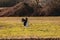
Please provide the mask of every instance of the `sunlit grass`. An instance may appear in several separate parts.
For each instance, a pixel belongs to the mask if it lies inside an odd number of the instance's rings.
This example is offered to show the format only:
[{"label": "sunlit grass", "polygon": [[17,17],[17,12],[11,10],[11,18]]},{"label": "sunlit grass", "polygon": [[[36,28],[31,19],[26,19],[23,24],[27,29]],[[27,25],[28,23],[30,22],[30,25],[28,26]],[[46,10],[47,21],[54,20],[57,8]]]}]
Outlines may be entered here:
[{"label": "sunlit grass", "polygon": [[60,37],[60,18],[59,20],[60,17],[52,17],[54,18],[50,17],[39,17],[41,18],[37,17],[36,18],[32,17],[34,18],[30,17],[29,20],[29,26],[28,27],[24,27],[21,21],[21,18],[23,17],[4,17],[0,18],[0,38],[8,38],[21,37]]}]

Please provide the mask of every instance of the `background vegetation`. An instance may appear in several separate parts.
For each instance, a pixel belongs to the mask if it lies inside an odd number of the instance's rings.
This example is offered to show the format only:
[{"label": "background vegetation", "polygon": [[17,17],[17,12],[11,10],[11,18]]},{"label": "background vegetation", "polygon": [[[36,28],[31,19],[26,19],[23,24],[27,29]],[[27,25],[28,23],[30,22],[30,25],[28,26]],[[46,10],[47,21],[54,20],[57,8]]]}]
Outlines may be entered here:
[{"label": "background vegetation", "polygon": [[[60,0],[28,0],[30,1],[26,0],[1,0],[3,1],[0,0],[0,5],[1,7],[12,6],[12,7],[17,4],[21,2],[24,2],[21,4],[21,6],[22,4],[24,8],[17,10],[13,16],[15,15],[15,17],[17,13],[18,16],[60,16]],[[16,8],[18,8],[17,6]],[[23,5],[23,4],[24,4],[25,5]],[[10,15],[9,14],[9,16],[10,16]]]}]

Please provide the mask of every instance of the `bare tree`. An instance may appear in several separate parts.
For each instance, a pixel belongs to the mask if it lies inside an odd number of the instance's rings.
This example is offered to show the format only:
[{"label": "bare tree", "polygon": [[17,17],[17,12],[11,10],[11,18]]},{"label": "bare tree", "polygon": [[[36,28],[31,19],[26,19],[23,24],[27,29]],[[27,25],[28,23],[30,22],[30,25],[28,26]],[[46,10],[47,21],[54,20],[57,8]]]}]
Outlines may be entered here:
[{"label": "bare tree", "polygon": [[[59,16],[59,13],[58,13],[60,9],[60,0],[47,0],[46,3],[46,5],[42,8],[41,13],[41,14],[48,15],[57,15],[58,14]],[[53,12],[54,12],[54,13],[53,14]],[[56,13],[55,14],[55,12],[56,12]]]}]

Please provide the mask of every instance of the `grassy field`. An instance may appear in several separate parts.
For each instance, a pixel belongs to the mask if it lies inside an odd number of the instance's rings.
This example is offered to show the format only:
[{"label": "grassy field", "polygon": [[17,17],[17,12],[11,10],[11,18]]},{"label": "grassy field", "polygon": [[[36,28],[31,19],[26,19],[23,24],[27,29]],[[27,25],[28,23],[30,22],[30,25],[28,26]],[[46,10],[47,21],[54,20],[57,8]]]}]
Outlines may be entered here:
[{"label": "grassy field", "polygon": [[[41,37],[39,38],[44,37],[60,37],[60,17],[28,17],[29,25],[28,27],[24,27],[22,21],[21,23],[21,19],[22,17],[0,17],[0,38],[17,38],[30,37]],[[24,18],[25,17],[23,17],[23,18]]]}]

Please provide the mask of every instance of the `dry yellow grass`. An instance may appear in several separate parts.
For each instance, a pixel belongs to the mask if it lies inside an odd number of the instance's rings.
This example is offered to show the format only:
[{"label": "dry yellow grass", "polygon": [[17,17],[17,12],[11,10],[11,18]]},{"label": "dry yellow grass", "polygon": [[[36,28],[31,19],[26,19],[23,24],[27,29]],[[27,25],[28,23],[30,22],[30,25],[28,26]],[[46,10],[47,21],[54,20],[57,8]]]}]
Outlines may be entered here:
[{"label": "dry yellow grass", "polygon": [[29,26],[28,27],[24,27],[21,21],[21,18],[23,17],[0,17],[0,38],[18,38],[23,37],[21,38],[26,37],[60,37],[60,17],[28,17],[29,21]]}]

